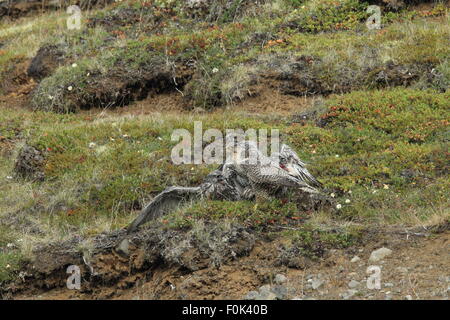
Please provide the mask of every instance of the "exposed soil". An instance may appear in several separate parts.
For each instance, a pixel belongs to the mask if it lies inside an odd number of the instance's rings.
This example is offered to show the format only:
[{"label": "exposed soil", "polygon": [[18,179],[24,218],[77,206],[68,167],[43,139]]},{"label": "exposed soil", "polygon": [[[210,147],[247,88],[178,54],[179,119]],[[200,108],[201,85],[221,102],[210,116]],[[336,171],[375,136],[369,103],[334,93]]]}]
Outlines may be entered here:
[{"label": "exposed soil", "polygon": [[[123,257],[106,249],[83,264],[74,252],[53,250],[41,251],[43,255],[33,269],[40,269],[41,277],[28,279],[12,288],[3,296],[14,299],[243,299],[249,291],[255,290],[264,285],[270,285],[282,291],[285,299],[448,299],[450,280],[448,272],[450,268],[450,234],[448,225],[441,228],[442,233],[410,232],[398,228],[386,231],[368,231],[360,244],[346,249],[329,249],[320,260],[307,262],[302,268],[290,268],[279,264],[280,249],[284,244],[282,239],[270,240],[259,237],[253,246],[252,241],[236,242],[233,248],[247,248],[218,266],[209,264],[206,256],[198,255],[199,251],[193,248],[184,252],[184,259],[189,262],[184,266],[174,261],[168,263],[158,256],[156,245],[143,251],[139,246],[133,246],[130,258]],[[84,275],[91,266],[96,275],[84,278],[81,290],[70,290],[65,287],[65,282],[68,276],[63,269],[53,269],[56,265],[65,266],[79,262]],[[381,270],[381,289],[367,289],[366,282],[372,272],[367,272],[367,268],[372,265],[379,266]],[[367,262],[372,251],[385,246],[392,250],[392,254],[379,262]],[[274,285],[275,274],[284,274],[288,280],[281,285]],[[358,281],[356,288],[349,290],[350,280]],[[355,255],[361,259],[356,262],[350,262]],[[55,260],[55,252],[59,254],[59,259]],[[46,277],[41,276],[46,272]]]},{"label": "exposed soil", "polygon": [[47,45],[40,48],[33,59],[31,61],[27,71],[28,76],[29,76],[36,80],[40,80],[50,75],[56,69],[63,64],[64,60],[64,51],[55,45]]}]

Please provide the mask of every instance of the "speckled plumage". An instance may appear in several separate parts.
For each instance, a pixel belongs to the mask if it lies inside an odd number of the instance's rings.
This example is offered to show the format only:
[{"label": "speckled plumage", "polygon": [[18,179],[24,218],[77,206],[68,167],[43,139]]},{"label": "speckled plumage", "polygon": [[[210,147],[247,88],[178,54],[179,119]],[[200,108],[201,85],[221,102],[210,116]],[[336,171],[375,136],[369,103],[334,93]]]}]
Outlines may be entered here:
[{"label": "speckled plumage", "polygon": [[134,232],[140,225],[157,218],[179,207],[187,202],[203,199],[226,200],[230,201],[251,200],[256,197],[267,198],[285,195],[288,190],[295,189],[311,194],[320,192],[315,188],[322,185],[310,173],[294,151],[286,145],[282,145],[280,153],[270,157],[264,156],[258,149],[256,143],[249,141],[244,141],[235,145],[235,151],[232,161],[226,163],[206,176],[201,185],[197,187],[180,187],[176,186],[168,188],[158,195],[143,209],[141,213],[129,226],[127,232]]}]

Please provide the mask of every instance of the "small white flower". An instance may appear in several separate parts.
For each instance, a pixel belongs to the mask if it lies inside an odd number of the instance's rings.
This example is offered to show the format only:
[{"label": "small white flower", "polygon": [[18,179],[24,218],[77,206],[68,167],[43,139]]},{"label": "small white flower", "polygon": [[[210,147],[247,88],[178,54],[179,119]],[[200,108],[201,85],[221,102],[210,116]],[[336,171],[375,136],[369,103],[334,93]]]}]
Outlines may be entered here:
[{"label": "small white flower", "polygon": [[48,96],[49,100],[53,100],[55,98],[51,95]]},{"label": "small white flower", "polygon": [[341,204],[337,204],[336,206],[336,210],[337,208],[338,210],[342,208],[342,205]]},{"label": "small white flower", "polygon": [[123,138],[129,138],[130,136],[126,134],[122,135]]},{"label": "small white flower", "polygon": [[375,194],[377,191],[378,190],[374,190],[373,189],[372,194]]},{"label": "small white flower", "polygon": [[7,263],[6,268],[9,269],[10,267],[9,263],[8,265]]},{"label": "small white flower", "polygon": [[383,184],[383,189],[389,189],[389,185],[385,184]]},{"label": "small white flower", "polygon": [[316,154],[316,150],[313,150],[312,153],[315,154]]},{"label": "small white flower", "polygon": [[71,87],[70,85],[67,89],[68,91],[72,91],[73,89],[72,85]]},{"label": "small white flower", "polygon": [[157,137],[158,140],[162,141],[163,139],[161,137]]},{"label": "small white flower", "polygon": [[350,190],[347,192],[350,194],[352,194],[352,191]]},{"label": "small white flower", "polygon": [[90,73],[87,73],[86,76],[90,76]]},{"label": "small white flower", "polygon": [[76,68],[77,66],[76,62],[75,64],[74,62],[72,65],[73,68]]},{"label": "small white flower", "polygon": [[110,138],[111,141],[115,141],[115,139],[111,137]]},{"label": "small white flower", "polygon": [[7,246],[7,248],[11,248],[15,246],[14,245],[13,243],[8,243]]},{"label": "small white flower", "polygon": [[330,195],[333,199],[335,197],[335,193],[331,193]]},{"label": "small white flower", "polygon": [[350,199],[346,199],[345,202],[346,203],[350,203],[352,201]]},{"label": "small white flower", "polygon": [[337,154],[334,156],[337,158],[339,158],[339,155]]},{"label": "small white flower", "polygon": [[91,149],[96,147],[96,143],[92,142],[89,143],[89,148],[91,148]]},{"label": "small white flower", "polygon": [[11,180],[14,178],[11,176],[6,176],[6,179]]},{"label": "small white flower", "polygon": [[216,73],[220,70],[217,68],[213,68],[212,71],[212,73]]}]

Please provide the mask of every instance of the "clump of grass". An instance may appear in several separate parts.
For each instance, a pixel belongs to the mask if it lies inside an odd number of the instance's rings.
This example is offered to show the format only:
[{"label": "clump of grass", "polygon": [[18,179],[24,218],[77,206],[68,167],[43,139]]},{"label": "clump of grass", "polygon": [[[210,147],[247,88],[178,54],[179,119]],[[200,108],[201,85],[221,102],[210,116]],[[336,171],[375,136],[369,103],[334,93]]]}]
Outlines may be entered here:
[{"label": "clump of grass", "polygon": [[0,284],[2,283],[11,281],[17,278],[19,272],[22,265],[23,260],[21,254],[17,252],[0,252]]},{"label": "clump of grass", "polygon": [[[388,91],[356,92],[331,99],[327,102],[328,110],[319,120],[320,128],[315,125],[291,126],[288,130],[289,141],[296,146],[305,157],[313,154],[313,169],[330,189],[337,190],[338,200],[343,206],[342,213],[348,217],[366,216],[370,219],[385,215],[386,220],[393,221],[403,219],[393,212],[401,207],[412,207],[423,219],[436,213],[433,208],[443,208],[448,201],[442,195],[448,187],[441,182],[448,169],[445,158],[445,132],[449,114],[447,108],[448,93],[439,94],[433,91],[416,91],[404,89],[397,89]],[[428,197],[424,189],[438,191],[435,197]],[[345,199],[349,199],[349,205],[344,204]]]},{"label": "clump of grass", "polygon": [[309,265],[310,261],[314,261],[324,256],[329,249],[344,249],[354,245],[362,240],[363,229],[357,226],[349,226],[337,229],[324,229],[323,227],[306,224],[299,228],[281,233],[285,240],[279,249],[278,263],[290,267],[303,269]]},{"label": "clump of grass", "polygon": [[286,224],[299,222],[305,217],[297,208],[296,203],[283,203],[279,200],[268,201],[261,203],[257,203],[246,201],[228,202],[230,201],[216,201],[208,200],[193,204],[172,214],[167,216],[163,221],[171,228],[184,228],[191,227],[198,220],[216,221],[225,220],[235,221],[245,226],[259,228],[273,224]]},{"label": "clump of grass", "polygon": [[140,43],[130,40],[126,48],[120,47],[105,53],[94,59],[82,59],[72,65],[59,68],[52,76],[44,79],[39,85],[33,96],[32,103],[35,109],[60,112],[72,112],[93,107],[112,107],[127,104],[132,100],[139,98],[150,84],[160,85],[162,90],[172,82],[169,67],[163,57],[156,52],[152,52],[146,43]]},{"label": "clump of grass", "polygon": [[303,32],[316,32],[336,30],[344,30],[353,29],[370,15],[365,12],[369,4],[355,0],[335,1],[324,0],[322,1],[310,1],[294,10],[289,17],[289,25]]}]

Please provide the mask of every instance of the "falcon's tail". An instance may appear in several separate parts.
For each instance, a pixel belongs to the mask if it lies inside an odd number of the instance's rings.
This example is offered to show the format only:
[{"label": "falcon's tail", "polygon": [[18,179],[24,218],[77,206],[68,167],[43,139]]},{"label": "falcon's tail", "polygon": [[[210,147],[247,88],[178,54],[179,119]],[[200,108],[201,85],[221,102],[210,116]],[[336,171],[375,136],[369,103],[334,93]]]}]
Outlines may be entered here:
[{"label": "falcon's tail", "polygon": [[183,203],[190,199],[196,198],[200,197],[200,191],[201,191],[199,187],[190,188],[186,187],[170,187],[158,195],[146,206],[135,220],[128,226],[127,231],[127,235],[137,230],[139,226],[147,222],[158,218],[167,213],[176,209]]}]

